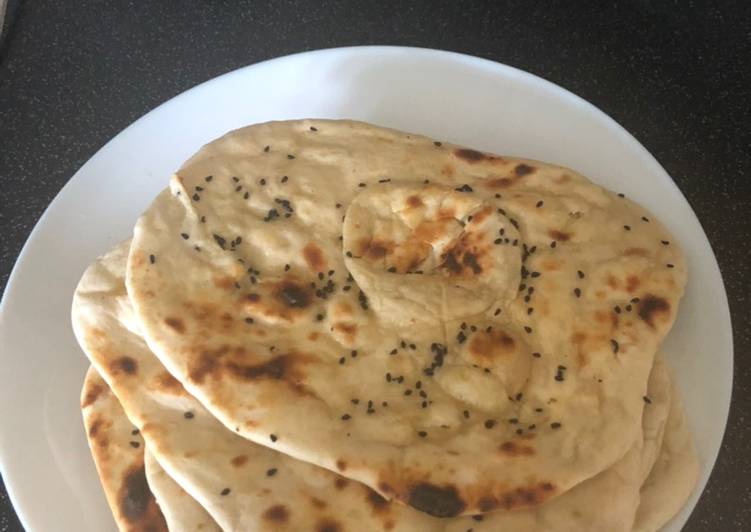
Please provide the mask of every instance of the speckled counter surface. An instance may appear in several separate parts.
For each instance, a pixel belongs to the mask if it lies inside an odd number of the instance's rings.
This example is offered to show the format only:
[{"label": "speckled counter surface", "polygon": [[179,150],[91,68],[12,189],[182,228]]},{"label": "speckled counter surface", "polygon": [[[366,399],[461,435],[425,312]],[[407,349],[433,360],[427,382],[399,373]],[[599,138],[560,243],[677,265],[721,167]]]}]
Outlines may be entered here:
[{"label": "speckled counter surface", "polygon": [[[448,49],[484,57],[515,66],[553,81],[594,103],[636,136],[670,173],[693,207],[707,232],[723,273],[733,315],[736,362],[732,409],[721,455],[704,494],[685,531],[751,531],[751,429],[746,419],[751,413],[751,320],[747,319],[751,308],[751,176],[751,11],[749,2],[633,1],[603,9],[592,3],[550,2],[287,2],[89,2],[19,1],[10,33],[0,52],[0,282],[3,288],[23,243],[46,206],[78,168],[115,134],[152,108],[196,84],[239,67],[273,57],[311,49],[360,44],[396,44]],[[0,487],[0,532],[21,530],[4,491]]]}]

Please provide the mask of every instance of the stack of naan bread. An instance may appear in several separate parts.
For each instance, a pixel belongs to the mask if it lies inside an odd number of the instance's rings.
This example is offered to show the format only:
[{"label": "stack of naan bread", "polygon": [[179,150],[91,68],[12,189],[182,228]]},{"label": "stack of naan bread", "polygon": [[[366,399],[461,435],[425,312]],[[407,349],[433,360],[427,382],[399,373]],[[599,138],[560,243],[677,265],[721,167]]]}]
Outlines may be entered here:
[{"label": "stack of naan bread", "polygon": [[237,130],[205,146],[181,167],[136,224],[132,238],[96,260],[83,275],[73,300],[73,323],[78,340],[92,364],[84,383],[82,407],[92,454],[115,519],[122,530],[342,531],[657,531],[679,510],[696,482],[698,464],[668,367],[656,352],[674,321],[687,276],[679,246],[651,214],[622,196],[599,187],[573,171],[549,164],[488,154],[419,136],[350,121],[307,120],[260,124]]}]

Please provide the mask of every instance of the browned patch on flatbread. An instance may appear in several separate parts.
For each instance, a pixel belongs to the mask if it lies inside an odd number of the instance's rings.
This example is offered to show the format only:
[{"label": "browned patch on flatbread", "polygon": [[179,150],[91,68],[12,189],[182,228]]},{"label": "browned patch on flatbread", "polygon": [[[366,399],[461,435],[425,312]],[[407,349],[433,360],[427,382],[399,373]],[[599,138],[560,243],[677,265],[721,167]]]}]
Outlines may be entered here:
[{"label": "browned patch on flatbread", "polygon": [[487,155],[481,152],[471,149],[463,148],[455,149],[453,153],[458,158],[465,161],[470,163],[474,163],[486,160],[488,157]]},{"label": "browned patch on flatbread", "polygon": [[519,177],[525,176],[535,172],[537,168],[524,163],[519,163],[514,169],[514,174]]},{"label": "browned patch on flatbread", "polygon": [[333,310],[335,314],[343,316],[351,316],[353,312],[352,306],[348,302],[344,301],[338,301],[334,306]]},{"label": "browned patch on flatbread", "polygon": [[342,335],[349,343],[353,343],[355,341],[358,329],[356,324],[341,322],[337,322],[332,325],[333,329]]},{"label": "browned patch on flatbread", "polygon": [[342,477],[336,477],[334,482],[335,486],[338,490],[340,490],[344,488],[349,484],[349,480]]},{"label": "browned patch on flatbread", "polygon": [[530,446],[514,442],[515,441],[506,441],[500,445],[499,449],[501,452],[503,454],[514,457],[521,456],[531,456],[535,455],[535,449]]},{"label": "browned patch on flatbread", "polygon": [[417,208],[424,205],[420,197],[416,195],[410,195],[406,200],[406,205],[411,208]]},{"label": "browned patch on flatbread", "polygon": [[606,280],[607,285],[612,289],[615,290],[619,288],[620,284],[617,278],[616,278],[612,275],[608,275],[607,279]]},{"label": "browned patch on flatbread", "polygon": [[453,176],[454,172],[454,166],[450,164],[445,164],[441,169],[441,175],[448,177],[449,177]]},{"label": "browned patch on flatbread", "polygon": [[336,465],[337,469],[341,472],[344,472],[347,468],[347,462],[341,459],[337,459],[339,460],[336,460]]},{"label": "browned patch on flatbread", "polygon": [[499,503],[498,499],[491,497],[487,496],[485,497],[481,497],[478,501],[477,505],[481,512],[488,512],[498,507]]},{"label": "browned patch on flatbread", "polygon": [[[437,213],[435,219],[437,221],[443,221],[457,218],[456,217],[456,210],[452,207],[441,207]],[[440,234],[433,236],[440,236]]]},{"label": "browned patch on flatbread", "polygon": [[137,268],[141,266],[145,263],[145,254],[141,251],[136,252],[132,253],[131,260],[133,266]]},{"label": "browned patch on flatbread", "polygon": [[191,360],[188,369],[188,378],[195,383],[202,384],[207,376],[216,374],[220,368],[221,358],[229,352],[230,347],[226,344],[217,349],[211,350],[201,350],[198,355],[196,360]]},{"label": "browned patch on flatbread", "polygon": [[131,357],[127,356],[121,356],[111,362],[109,365],[110,370],[115,374],[125,374],[131,376],[136,374],[138,370],[138,365],[135,359]]},{"label": "browned patch on flatbread", "polygon": [[230,290],[233,288],[236,281],[232,277],[224,276],[219,277],[214,277],[213,282],[214,286],[221,289],[226,290]]},{"label": "browned patch on flatbread", "polygon": [[453,517],[459,515],[467,505],[460,497],[455,487],[451,485],[443,486],[439,486],[426,482],[421,482],[409,487],[406,503],[420,511],[427,513],[436,517]]},{"label": "browned patch on flatbread", "polygon": [[342,532],[343,529],[338,522],[332,519],[325,519],[316,523],[316,532]]},{"label": "browned patch on flatbread", "polygon": [[240,467],[244,465],[248,462],[248,456],[246,455],[240,455],[233,457],[230,461],[231,465],[235,467]]},{"label": "browned patch on flatbread", "polygon": [[380,259],[392,253],[395,246],[393,241],[364,237],[359,240],[358,245],[357,254],[372,261]]},{"label": "browned patch on flatbread", "polygon": [[634,275],[629,275],[626,279],[626,289],[629,293],[633,293],[637,290],[640,285],[640,280],[638,276]]},{"label": "browned patch on flatbread", "polygon": [[132,525],[134,530],[167,531],[166,523],[160,511],[155,499],[148,486],[143,463],[141,462],[133,465],[127,470],[117,495],[117,507],[121,516]]},{"label": "browned patch on flatbread", "polygon": [[158,390],[164,393],[170,393],[174,395],[182,395],[186,393],[181,383],[176,379],[167,371],[163,371],[154,378],[155,385]]},{"label": "browned patch on flatbread", "polygon": [[647,257],[651,254],[645,249],[637,247],[631,247],[624,250],[624,256],[632,256]]},{"label": "browned patch on flatbread", "polygon": [[375,491],[371,489],[366,488],[367,492],[366,496],[366,500],[372,508],[374,512],[382,512],[387,510],[389,504],[388,501]]},{"label": "browned patch on flatbread", "polygon": [[595,319],[598,323],[603,324],[610,322],[610,314],[606,312],[599,310],[594,312]]},{"label": "browned patch on flatbread", "polygon": [[310,500],[311,504],[315,507],[319,509],[324,509],[328,506],[326,502],[316,497],[311,497]]},{"label": "browned patch on flatbread", "polygon": [[379,481],[378,485],[378,489],[383,493],[390,494],[394,493],[393,489],[387,482],[383,481]]},{"label": "browned patch on flatbread", "polygon": [[665,315],[669,315],[670,311],[670,305],[666,299],[652,294],[647,294],[640,298],[638,310],[638,316],[647,323],[650,327],[655,328],[655,318],[662,314]]},{"label": "browned patch on flatbread", "polygon": [[260,293],[256,292],[247,294],[242,297],[240,303],[246,313],[255,316],[264,315],[268,317],[279,318],[290,322],[303,315],[313,303],[313,295],[311,286],[291,277],[289,277],[280,281],[265,283],[259,287]]},{"label": "browned patch on flatbread", "polygon": [[587,355],[584,351],[578,350],[576,356],[577,363],[579,368],[583,368],[587,366],[589,362],[589,359]]},{"label": "browned patch on flatbread", "polygon": [[83,397],[81,403],[81,408],[85,408],[89,406],[95,402],[106,388],[102,385],[98,384],[91,385],[87,385],[86,392]]},{"label": "browned patch on flatbread", "polygon": [[478,362],[482,365],[489,365],[499,360],[513,355],[516,349],[515,340],[504,331],[500,329],[494,329],[489,333],[479,331],[472,335],[468,345],[468,353],[470,357]]},{"label": "browned patch on flatbread", "polygon": [[508,188],[516,181],[512,178],[504,177],[499,178],[495,178],[489,179],[485,181],[486,186],[490,188]]},{"label": "browned patch on flatbread", "polygon": [[179,334],[183,334],[185,331],[185,325],[182,319],[174,317],[168,317],[164,319],[164,323],[169,327]]},{"label": "browned patch on flatbread", "polygon": [[265,510],[262,518],[273,523],[284,523],[288,521],[289,517],[289,512],[284,505],[279,504],[270,507]]},{"label": "browned patch on flatbread", "polygon": [[548,482],[542,482],[525,487],[520,487],[503,495],[500,500],[500,505],[508,510],[532,506],[540,504],[552,496],[555,491],[555,486]]},{"label": "browned patch on flatbread", "polygon": [[565,174],[563,174],[558,177],[554,179],[554,182],[558,184],[563,184],[567,183],[571,179],[569,175]]},{"label": "browned patch on flatbread", "polygon": [[310,242],[303,248],[302,253],[306,263],[313,272],[321,272],[325,270],[326,266],[326,262],[321,250],[314,242]]},{"label": "browned patch on flatbread", "polygon": [[308,338],[309,341],[314,342],[318,340],[320,336],[320,333],[316,331],[312,331],[314,332],[309,333]]},{"label": "browned patch on flatbread", "polygon": [[101,418],[97,418],[90,423],[88,431],[88,435],[90,439],[95,439],[101,428],[102,429],[105,423]]},{"label": "browned patch on flatbread", "polygon": [[480,233],[467,232],[463,234],[453,246],[441,255],[441,263],[439,267],[443,269],[452,276],[472,277],[488,270],[490,265],[490,260],[486,245],[483,241],[484,236]]},{"label": "browned patch on flatbread", "polygon": [[472,219],[471,224],[481,224],[492,212],[492,207],[487,206],[472,215]]},{"label": "browned patch on flatbread", "polygon": [[548,235],[554,240],[564,242],[570,240],[572,235],[569,233],[554,229],[548,230]]},{"label": "browned patch on flatbread", "polygon": [[559,268],[561,263],[557,261],[553,260],[546,260],[541,263],[541,269],[546,272],[550,272],[557,271]]}]

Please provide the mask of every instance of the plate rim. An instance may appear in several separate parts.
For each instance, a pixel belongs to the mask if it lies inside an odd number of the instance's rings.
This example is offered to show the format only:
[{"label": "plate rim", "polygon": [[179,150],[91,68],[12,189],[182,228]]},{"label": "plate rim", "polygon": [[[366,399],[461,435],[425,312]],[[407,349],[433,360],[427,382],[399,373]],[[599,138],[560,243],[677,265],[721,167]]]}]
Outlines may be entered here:
[{"label": "plate rim", "polygon": [[[683,504],[682,513],[688,503],[692,507],[680,524],[684,525],[696,507],[717,465],[717,461],[727,434],[727,427],[733,396],[733,385],[735,374],[735,351],[732,321],[725,282],[715,252],[703,226],[687,198],[658,160],[643,146],[639,140],[614,119],[594,104],[563,87],[540,76],[510,65],[489,59],[454,51],[421,47],[389,45],[363,45],[359,46],[333,47],[303,51],[270,58],[234,69],[199,83],[170,98],[144,113],[99,147],[72,175],[55,195],[34,225],[16,258],[0,298],[0,346],[6,346],[5,316],[10,304],[8,294],[12,292],[19,272],[26,259],[31,242],[38,237],[50,213],[56,206],[60,198],[92,161],[150,116],[166,106],[176,103],[202,90],[210,90],[213,84],[227,83],[232,77],[241,76],[249,71],[310,56],[344,53],[366,54],[376,52],[392,53],[405,52],[420,55],[426,58],[445,58],[472,66],[489,69],[496,74],[512,74],[521,80],[521,84],[532,84],[562,96],[602,121],[626,143],[636,150],[645,163],[653,167],[660,178],[683,203],[701,230],[710,252],[709,265],[716,275],[722,289],[718,295],[723,314],[720,319],[728,325],[721,332],[729,348],[729,372],[728,395],[721,414],[723,430],[716,446],[706,457],[711,466],[705,478],[699,477],[691,497]],[[0,445],[0,473],[3,477],[5,488],[14,510],[24,528],[29,529],[27,520],[15,490],[16,481],[8,479],[4,448]],[[0,360],[1,364],[8,355],[3,355]]]}]

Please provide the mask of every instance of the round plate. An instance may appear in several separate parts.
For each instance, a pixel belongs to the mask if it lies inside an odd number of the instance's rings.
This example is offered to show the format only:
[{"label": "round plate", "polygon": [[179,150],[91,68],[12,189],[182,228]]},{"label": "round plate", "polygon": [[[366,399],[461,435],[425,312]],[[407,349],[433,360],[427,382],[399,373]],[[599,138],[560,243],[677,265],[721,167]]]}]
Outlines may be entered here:
[{"label": "round plate", "polygon": [[71,295],[83,270],[97,256],[129,236],[136,219],[184,160],[203,144],[229,130],[261,121],[310,117],[356,119],[426,135],[488,151],[548,161],[571,167],[606,187],[622,192],[651,210],[665,224],[685,251],[690,279],[676,324],[663,345],[681,390],[702,465],[700,481],[689,502],[666,529],[678,531],[693,508],[715,462],[726,423],[732,380],[732,343],[729,310],[719,269],[707,238],[685,198],[661,166],[630,134],[592,105],[557,86],[514,68],[465,55],[413,48],[365,47],[317,51],[280,58],[237,70],[189,90],[152,111],[116,136],[80,169],[49,206],[26,243],[9,280],[0,309],[0,421],[0,461],[7,488],[27,530],[109,530],[114,528],[87,447],[80,414],[79,394],[87,363],[74,338],[70,326]]}]

